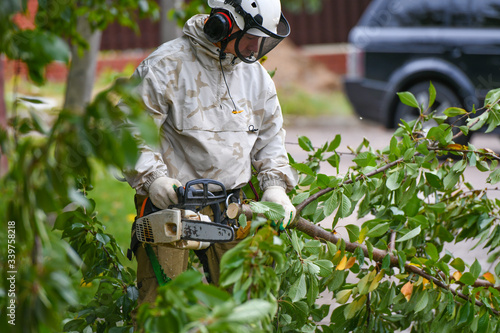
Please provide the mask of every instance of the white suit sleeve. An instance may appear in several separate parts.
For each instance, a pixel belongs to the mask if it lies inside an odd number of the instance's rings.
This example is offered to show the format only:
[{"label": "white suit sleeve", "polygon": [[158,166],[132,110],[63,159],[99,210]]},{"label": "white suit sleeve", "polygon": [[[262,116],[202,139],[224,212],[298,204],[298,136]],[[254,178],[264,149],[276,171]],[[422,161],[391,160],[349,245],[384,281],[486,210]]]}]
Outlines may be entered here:
[{"label": "white suit sleeve", "polygon": [[[134,169],[124,170],[124,174],[127,181],[140,195],[147,195],[149,187],[157,178],[168,175],[167,167],[163,161],[161,153],[153,149],[145,144],[141,144],[140,149],[140,155]],[[160,85],[154,72],[148,66],[139,66],[133,75],[142,79],[136,88],[137,93],[142,99],[146,110],[153,118],[157,126],[159,131],[166,118],[168,110],[168,106],[164,99],[164,95],[159,89]],[[119,108],[127,107],[122,100],[118,104]]]},{"label": "white suit sleeve", "polygon": [[285,147],[285,131],[283,128],[283,120],[281,110],[274,85],[270,83],[266,96],[265,111],[265,115],[259,131],[259,135],[252,151],[252,163],[254,167],[258,172],[258,179],[261,189],[264,190],[270,186],[280,186],[289,191],[295,187],[297,176],[296,171],[289,165],[289,161]]}]

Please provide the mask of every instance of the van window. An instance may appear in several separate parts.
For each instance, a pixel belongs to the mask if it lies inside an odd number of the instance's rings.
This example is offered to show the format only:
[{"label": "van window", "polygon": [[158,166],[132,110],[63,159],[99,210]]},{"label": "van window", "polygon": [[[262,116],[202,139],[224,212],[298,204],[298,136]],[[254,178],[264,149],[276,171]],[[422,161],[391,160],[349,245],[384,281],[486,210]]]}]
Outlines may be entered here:
[{"label": "van window", "polygon": [[471,17],[469,4],[470,0],[388,0],[382,5],[372,11],[372,15],[368,21],[368,26],[389,27],[448,27],[453,26],[457,27],[468,26],[471,24]]},{"label": "van window", "polygon": [[474,0],[472,6],[475,13],[475,22],[474,26],[483,28],[487,28],[500,27],[500,0]]}]

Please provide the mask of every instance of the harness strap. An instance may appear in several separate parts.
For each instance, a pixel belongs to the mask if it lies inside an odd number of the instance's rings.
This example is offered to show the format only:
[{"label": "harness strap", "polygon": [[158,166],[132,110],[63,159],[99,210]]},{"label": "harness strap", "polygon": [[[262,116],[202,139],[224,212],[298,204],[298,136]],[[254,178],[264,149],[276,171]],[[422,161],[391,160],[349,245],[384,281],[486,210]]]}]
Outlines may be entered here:
[{"label": "harness strap", "polygon": [[146,243],[145,245],[145,249],[148,256],[152,265],[153,270],[157,279],[159,286],[162,286],[166,284],[171,281],[171,277],[170,279],[164,272],[160,264],[159,263],[155,253],[150,244]]}]

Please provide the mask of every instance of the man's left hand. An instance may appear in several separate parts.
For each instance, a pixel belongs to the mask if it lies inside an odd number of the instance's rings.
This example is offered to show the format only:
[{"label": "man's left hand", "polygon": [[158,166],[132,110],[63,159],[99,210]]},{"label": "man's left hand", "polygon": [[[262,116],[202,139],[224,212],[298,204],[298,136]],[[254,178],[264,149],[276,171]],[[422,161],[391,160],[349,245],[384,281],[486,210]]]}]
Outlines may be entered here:
[{"label": "man's left hand", "polygon": [[264,192],[262,197],[262,201],[273,202],[282,205],[285,211],[285,216],[280,226],[280,229],[284,229],[294,220],[296,213],[296,209],[291,202],[284,188],[280,186],[269,186]]}]

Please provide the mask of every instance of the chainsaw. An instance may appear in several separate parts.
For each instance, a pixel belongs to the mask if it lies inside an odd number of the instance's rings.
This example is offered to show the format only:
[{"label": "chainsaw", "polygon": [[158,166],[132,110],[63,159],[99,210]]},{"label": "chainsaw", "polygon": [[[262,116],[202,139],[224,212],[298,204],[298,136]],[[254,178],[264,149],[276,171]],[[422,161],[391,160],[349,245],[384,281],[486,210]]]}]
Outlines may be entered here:
[{"label": "chainsaw", "polygon": [[[199,179],[187,182],[185,186],[176,188],[179,203],[162,210],[153,205],[149,197],[143,204],[141,216],[135,220],[135,233],[138,241],[155,245],[164,245],[178,248],[191,249],[204,249],[212,243],[231,242],[234,238],[234,229],[230,226],[223,224],[220,204],[227,202],[228,196],[224,185],[217,181],[209,179]],[[206,206],[211,206],[214,216],[214,221],[209,220],[208,216],[198,213]]]}]

